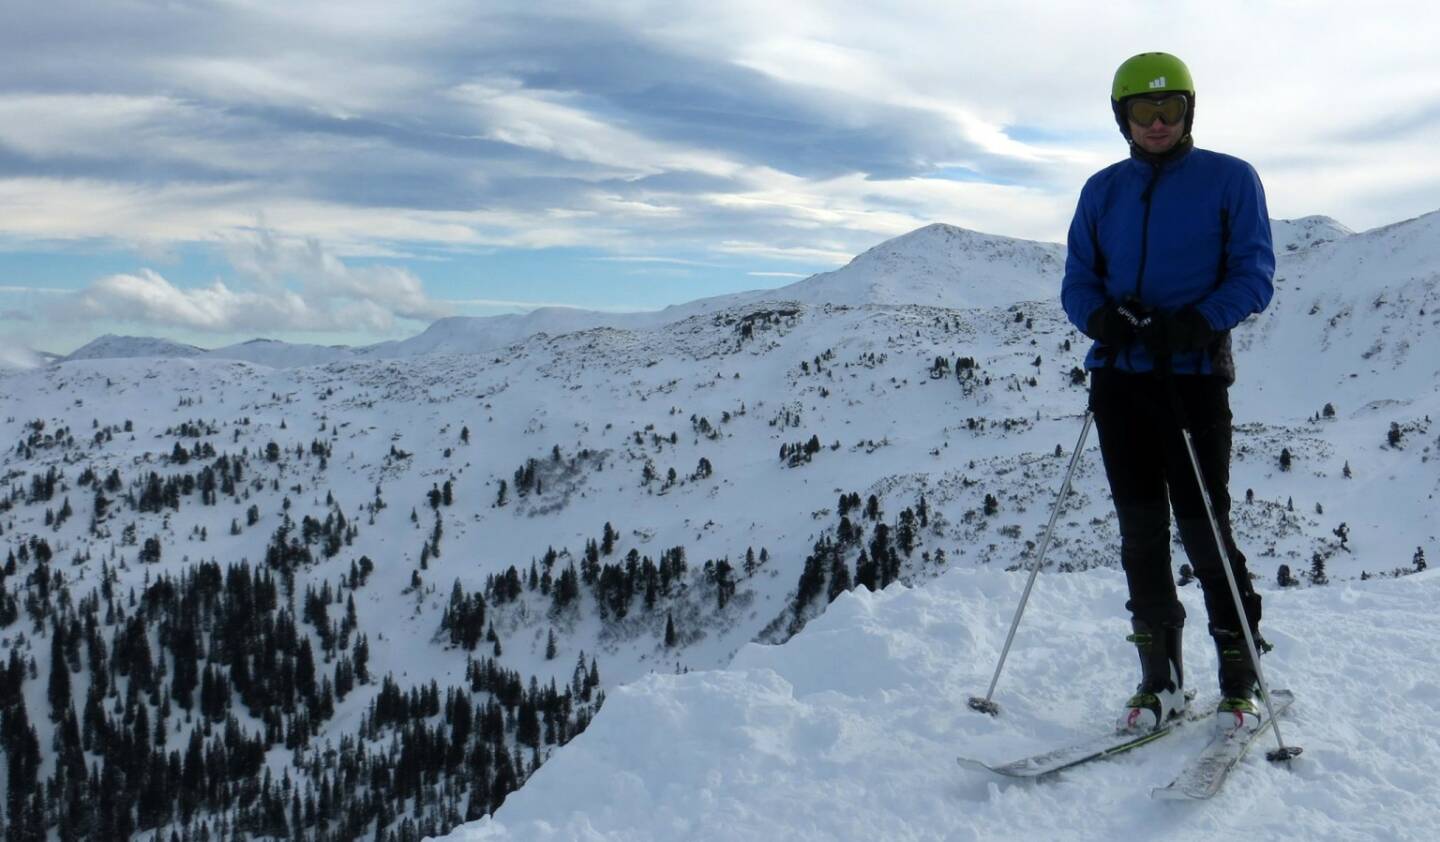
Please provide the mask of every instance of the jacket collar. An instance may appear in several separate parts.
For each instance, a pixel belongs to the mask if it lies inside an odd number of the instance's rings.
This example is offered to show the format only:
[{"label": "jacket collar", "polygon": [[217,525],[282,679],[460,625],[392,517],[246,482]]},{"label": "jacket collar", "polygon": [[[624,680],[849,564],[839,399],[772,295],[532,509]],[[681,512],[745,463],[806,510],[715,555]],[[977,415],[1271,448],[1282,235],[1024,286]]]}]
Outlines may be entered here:
[{"label": "jacket collar", "polygon": [[1170,150],[1162,155],[1153,155],[1145,151],[1140,147],[1132,142],[1130,146],[1130,155],[1132,160],[1148,169],[1170,170],[1179,166],[1188,158],[1189,154],[1194,148],[1193,137],[1186,135]]}]

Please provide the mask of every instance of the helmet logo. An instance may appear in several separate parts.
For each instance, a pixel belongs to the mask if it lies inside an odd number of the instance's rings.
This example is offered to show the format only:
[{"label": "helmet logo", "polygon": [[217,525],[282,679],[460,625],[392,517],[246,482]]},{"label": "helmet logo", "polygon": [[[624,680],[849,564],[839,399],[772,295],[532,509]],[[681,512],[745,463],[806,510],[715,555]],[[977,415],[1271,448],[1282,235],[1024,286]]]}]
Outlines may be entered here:
[{"label": "helmet logo", "polygon": [[1153,90],[1167,87],[1167,81],[1166,77],[1162,76],[1148,82],[1148,87]]}]

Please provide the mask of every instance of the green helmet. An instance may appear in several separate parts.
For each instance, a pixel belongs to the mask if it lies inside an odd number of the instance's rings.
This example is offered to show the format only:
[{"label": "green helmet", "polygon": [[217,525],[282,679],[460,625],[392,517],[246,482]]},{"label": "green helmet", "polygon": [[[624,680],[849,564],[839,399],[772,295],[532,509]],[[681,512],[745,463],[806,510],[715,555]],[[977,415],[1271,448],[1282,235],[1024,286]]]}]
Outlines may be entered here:
[{"label": "green helmet", "polygon": [[1193,97],[1195,90],[1189,70],[1179,58],[1163,52],[1151,52],[1137,55],[1125,61],[1116,71],[1112,85],[1111,101],[1117,103],[1126,97],[1138,94],[1170,92],[1183,92]]},{"label": "green helmet", "polygon": [[1188,67],[1176,56],[1162,52],[1149,52],[1134,56],[1122,63],[1116,72],[1112,84],[1111,100],[1112,112],[1121,134],[1130,143],[1131,137],[1122,102],[1128,97],[1145,94],[1178,92],[1186,95],[1189,105],[1185,116],[1184,133],[1188,137],[1193,126],[1195,105],[1195,89]]}]

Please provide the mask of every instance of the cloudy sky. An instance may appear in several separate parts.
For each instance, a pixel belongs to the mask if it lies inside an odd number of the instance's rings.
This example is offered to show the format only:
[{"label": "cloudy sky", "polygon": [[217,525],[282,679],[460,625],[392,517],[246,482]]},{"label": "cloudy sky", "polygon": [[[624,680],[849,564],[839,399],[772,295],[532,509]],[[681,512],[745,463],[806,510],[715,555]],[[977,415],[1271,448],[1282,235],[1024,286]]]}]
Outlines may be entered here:
[{"label": "cloudy sky", "polygon": [[0,346],[67,352],[104,332],[163,336],[212,347],[259,336],[326,343],[363,343],[415,334],[438,316],[511,313],[551,304],[615,310],[650,309],[724,292],[780,285],[839,265],[873,244],[936,220],[1018,238],[1061,240],[1084,177],[1126,152],[1106,105],[1114,66],[1136,51],[1167,49],[1188,61],[1198,86],[1196,143],[1249,159],[1261,173],[1275,218],[1327,214],[1360,231],[1440,209],[1440,55],[1433,42],[1440,16],[1429,3],[1187,2],[1156,3],[964,2],[511,2],[507,0],[162,0],[13,3],[0,33]]}]

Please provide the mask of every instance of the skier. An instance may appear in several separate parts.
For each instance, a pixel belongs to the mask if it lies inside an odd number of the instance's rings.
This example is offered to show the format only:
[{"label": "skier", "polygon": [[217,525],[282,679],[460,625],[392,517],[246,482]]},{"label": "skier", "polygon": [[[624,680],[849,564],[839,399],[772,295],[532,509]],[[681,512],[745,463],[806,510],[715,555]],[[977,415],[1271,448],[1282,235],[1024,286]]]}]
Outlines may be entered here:
[{"label": "skier", "polygon": [[1219,664],[1220,704],[1217,725],[1258,728],[1261,722],[1257,676],[1180,428],[1188,423],[1252,633],[1265,649],[1257,630],[1262,608],[1230,529],[1228,484],[1232,432],[1227,390],[1235,378],[1228,331],[1271,301],[1275,261],[1263,187],[1254,169],[1241,159],[1193,147],[1195,89],[1187,66],[1173,55],[1155,52],[1132,56],[1117,69],[1111,91],[1112,114],[1130,146],[1130,158],[1099,171],[1084,184],[1068,236],[1068,255],[1060,299],[1070,320],[1095,342],[1085,360],[1091,375],[1090,402],[1119,524],[1122,566],[1127,577],[1133,641],[1139,652],[1142,678],[1119,720],[1124,730],[1153,728],[1185,708],[1181,641],[1185,615],[1171,570],[1169,513],[1172,507],[1183,547],[1201,584]]}]

